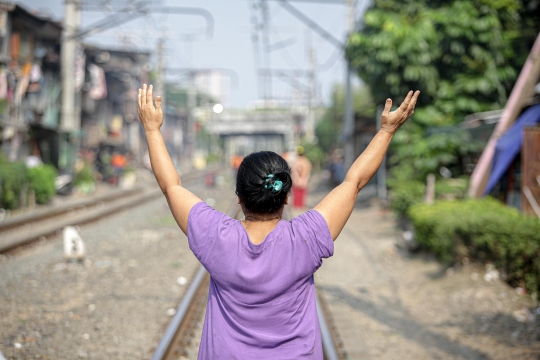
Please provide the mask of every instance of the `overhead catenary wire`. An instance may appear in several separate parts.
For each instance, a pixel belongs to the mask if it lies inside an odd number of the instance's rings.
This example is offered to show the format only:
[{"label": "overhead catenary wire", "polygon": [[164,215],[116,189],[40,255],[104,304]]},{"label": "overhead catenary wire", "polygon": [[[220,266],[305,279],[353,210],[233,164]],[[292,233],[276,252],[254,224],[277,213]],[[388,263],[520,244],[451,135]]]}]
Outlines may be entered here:
[{"label": "overhead catenary wire", "polygon": [[255,68],[255,75],[257,80],[258,88],[258,96],[260,97],[261,92],[261,88],[260,84],[259,75],[258,73],[260,68],[259,47],[259,36],[258,34],[259,30],[257,4],[256,2],[252,2],[251,4],[247,2],[250,13],[251,28],[250,26],[251,34],[251,38]]},{"label": "overhead catenary wire", "polygon": [[125,22],[131,21],[139,17],[153,13],[197,15],[205,19],[207,26],[207,38],[211,39],[214,32],[214,18],[210,12],[202,8],[182,7],[177,7],[171,6],[155,8],[149,8],[145,5],[139,5],[137,3],[135,7],[126,7],[88,26],[73,36],[76,38],[80,38],[109,29]]},{"label": "overhead catenary wire", "polygon": [[[270,28],[269,30],[270,19],[267,4],[265,0],[260,0],[260,7],[262,18],[262,39],[264,50],[263,49],[264,59],[264,65],[267,69],[271,67],[271,52],[269,51],[270,41],[269,34]],[[265,103],[271,98],[272,94],[272,77],[263,77],[263,96]]]}]

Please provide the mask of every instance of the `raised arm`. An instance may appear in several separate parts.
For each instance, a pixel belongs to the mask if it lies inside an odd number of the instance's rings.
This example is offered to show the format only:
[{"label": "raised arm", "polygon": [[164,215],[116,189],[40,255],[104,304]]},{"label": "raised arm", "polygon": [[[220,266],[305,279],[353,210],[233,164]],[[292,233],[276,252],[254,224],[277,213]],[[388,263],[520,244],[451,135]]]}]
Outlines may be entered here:
[{"label": "raised arm", "polygon": [[381,130],[377,133],[363,153],[359,156],[348,171],[344,180],[341,184],[332,190],[314,209],[318,211],[325,219],[328,225],[333,239],[337,238],[351,214],[359,192],[367,183],[376,172],[383,160],[393,135],[405,121],[408,118],[414,113],[414,109],[419,93],[410,91],[400,107],[391,113],[392,99],[387,99],[384,110],[381,116]]},{"label": "raised arm", "polygon": [[160,128],[163,122],[163,115],[161,107],[161,97],[157,95],[154,107],[153,100],[153,87],[151,84],[148,89],[145,83],[142,89],[139,89],[138,96],[138,114],[146,135],[149,151],[151,166],[159,186],[166,198],[172,213],[176,221],[184,233],[187,233],[187,222],[189,213],[192,207],[201,200],[187,189],[183,188],[180,177],[169,155],[162,136],[160,132]]}]

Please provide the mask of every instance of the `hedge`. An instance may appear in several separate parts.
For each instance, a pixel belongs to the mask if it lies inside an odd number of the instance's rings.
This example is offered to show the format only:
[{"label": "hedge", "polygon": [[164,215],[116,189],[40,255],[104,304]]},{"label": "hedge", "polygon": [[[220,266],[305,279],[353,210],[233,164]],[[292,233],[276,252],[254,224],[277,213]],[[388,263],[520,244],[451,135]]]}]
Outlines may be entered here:
[{"label": "hedge", "polygon": [[57,174],[56,168],[51,165],[45,164],[34,168],[28,169],[28,175],[30,186],[34,189],[36,202],[39,204],[44,204],[49,202],[53,198],[56,193],[55,184],[55,178]]},{"label": "hedge", "polygon": [[19,201],[21,192],[25,187],[28,182],[27,177],[27,168],[23,162],[8,162],[7,160],[0,156],[0,208],[8,209],[12,210],[20,206]]},{"label": "hedge", "polygon": [[432,250],[439,259],[447,263],[457,261],[464,257],[484,262],[491,262],[505,273],[507,281],[512,285],[524,287],[530,292],[540,292],[540,222],[537,218],[521,215],[516,209],[508,207],[492,198],[451,201],[438,201],[434,205],[416,204],[410,207],[408,213],[415,229],[417,242],[423,247]]},{"label": "hedge", "polygon": [[[426,187],[425,183],[413,180],[401,178],[401,176],[395,176],[387,180],[390,188],[390,208],[396,213],[401,216],[407,216],[408,210],[412,205],[423,203],[423,199],[426,191]],[[465,178],[448,179],[440,178],[435,181],[435,199],[462,199],[465,197],[469,179]]]}]

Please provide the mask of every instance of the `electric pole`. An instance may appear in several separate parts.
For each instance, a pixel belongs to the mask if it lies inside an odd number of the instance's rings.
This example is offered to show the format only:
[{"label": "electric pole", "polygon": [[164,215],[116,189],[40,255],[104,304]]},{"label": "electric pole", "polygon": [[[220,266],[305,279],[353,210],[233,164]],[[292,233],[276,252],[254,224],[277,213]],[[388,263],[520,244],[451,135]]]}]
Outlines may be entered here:
[{"label": "electric pole", "polygon": [[80,2],[77,0],[65,0],[65,14],[63,24],[63,28],[61,52],[62,96],[62,107],[60,123],[60,128],[62,132],[72,132],[78,130],[80,125],[75,117],[76,113],[75,106],[75,60],[78,43],[77,34],[80,22]]},{"label": "electric pole", "polygon": [[79,30],[81,14],[81,4],[80,0],[65,0],[65,12],[63,24],[61,51],[61,66],[62,88],[61,108],[60,127],[60,149],[59,166],[61,170],[66,170],[71,173],[71,165],[74,160],[74,155],[78,149],[78,144],[70,142],[70,137],[74,137],[80,129],[80,112],[77,108],[77,90],[75,84],[75,63],[79,42],[77,35]]},{"label": "electric pole", "polygon": [[166,87],[164,81],[163,73],[164,67],[164,39],[160,38],[158,41],[157,50],[157,58],[156,79],[156,83],[155,94],[161,96],[162,100],[162,110],[164,118],[163,119],[165,125],[166,119]]},{"label": "electric pole", "polygon": [[306,50],[308,59],[310,65],[309,78],[308,108],[308,112],[307,117],[305,123],[305,137],[308,142],[313,142],[315,135],[314,129],[315,125],[315,120],[314,99],[316,92],[316,83],[315,78],[316,62],[314,50],[312,43],[311,33],[310,29],[306,29],[305,31],[307,42]]},{"label": "electric pole", "polygon": [[193,111],[197,104],[197,98],[196,100],[197,93],[195,85],[195,77],[197,73],[195,72],[191,72],[190,81],[188,88],[187,109],[187,151],[186,153],[188,162],[191,165],[194,152],[195,148],[195,141],[196,137],[195,130],[195,121]]},{"label": "electric pole", "polygon": [[[351,80],[352,74],[352,70],[349,62],[345,57],[346,65],[346,91],[345,106],[343,127],[344,149],[344,163],[346,168],[350,167],[354,161],[355,157],[354,148],[354,134],[355,130],[354,117],[354,111]],[[353,32],[355,28],[355,0],[347,0],[348,12],[348,28],[347,37],[349,37]]]},{"label": "electric pole", "polygon": [[[262,14],[263,34],[262,38],[264,45],[264,60],[266,68],[271,68],[271,56],[269,47],[270,45],[269,35],[270,29],[269,30],[270,22],[268,8],[267,4],[265,0],[260,3]],[[272,77],[264,77],[264,95],[265,108],[268,108],[268,103],[272,96]]]}]

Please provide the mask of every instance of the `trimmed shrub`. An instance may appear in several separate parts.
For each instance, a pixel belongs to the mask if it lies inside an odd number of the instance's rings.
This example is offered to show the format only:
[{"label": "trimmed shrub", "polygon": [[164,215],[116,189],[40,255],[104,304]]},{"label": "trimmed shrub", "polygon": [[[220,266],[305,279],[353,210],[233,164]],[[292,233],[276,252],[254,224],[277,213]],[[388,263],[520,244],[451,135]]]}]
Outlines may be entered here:
[{"label": "trimmed shrub", "polygon": [[13,210],[19,206],[20,193],[28,182],[27,173],[27,169],[24,163],[20,162],[8,162],[6,158],[0,157],[0,208]]},{"label": "trimmed shrub", "polygon": [[[387,183],[390,188],[390,208],[400,216],[406,217],[410,206],[417,204],[422,203],[426,190],[426,186],[423,182],[412,180],[412,173],[406,167],[401,167],[399,173],[396,168],[392,171],[392,176],[388,179]],[[465,198],[468,185],[468,178],[450,178],[452,179],[438,178],[435,183],[435,198],[440,200],[443,199],[461,199]]]},{"label": "trimmed shrub", "polygon": [[423,247],[432,250],[440,260],[448,263],[458,261],[464,256],[484,262],[493,262],[497,267],[505,272],[508,281],[511,285],[524,287],[531,292],[540,292],[540,221],[536,218],[521,215],[516,209],[508,207],[493,198],[475,199],[437,202],[433,205],[417,204],[411,206],[408,212],[415,229],[417,242]]},{"label": "trimmed shrub", "polygon": [[45,164],[34,168],[28,169],[28,175],[30,183],[30,186],[34,189],[36,201],[39,204],[44,204],[49,202],[54,196],[56,192],[55,187],[55,177],[57,176],[57,172],[55,167],[49,164]]},{"label": "trimmed shrub", "polygon": [[391,209],[400,216],[406,216],[409,208],[413,205],[417,204],[422,202],[426,187],[423,183],[416,181],[410,181],[392,185],[390,192],[390,200],[391,198],[390,207]]}]

